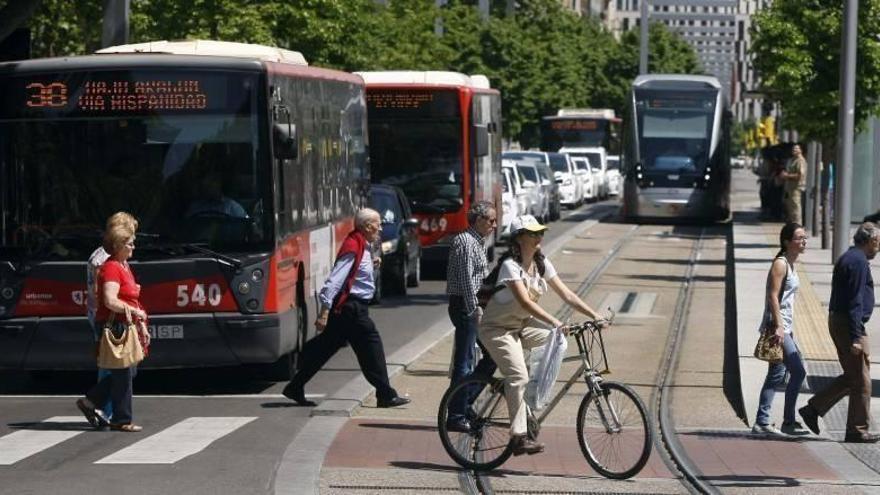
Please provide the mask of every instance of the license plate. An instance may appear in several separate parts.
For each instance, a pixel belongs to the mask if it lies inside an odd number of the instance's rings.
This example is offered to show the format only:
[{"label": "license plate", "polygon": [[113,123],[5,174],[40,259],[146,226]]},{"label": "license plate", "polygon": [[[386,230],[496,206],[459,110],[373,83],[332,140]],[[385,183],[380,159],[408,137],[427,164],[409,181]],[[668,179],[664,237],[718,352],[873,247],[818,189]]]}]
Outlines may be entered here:
[{"label": "license plate", "polygon": [[166,340],[175,339],[184,339],[184,332],[183,325],[149,325],[148,330],[152,339]]}]

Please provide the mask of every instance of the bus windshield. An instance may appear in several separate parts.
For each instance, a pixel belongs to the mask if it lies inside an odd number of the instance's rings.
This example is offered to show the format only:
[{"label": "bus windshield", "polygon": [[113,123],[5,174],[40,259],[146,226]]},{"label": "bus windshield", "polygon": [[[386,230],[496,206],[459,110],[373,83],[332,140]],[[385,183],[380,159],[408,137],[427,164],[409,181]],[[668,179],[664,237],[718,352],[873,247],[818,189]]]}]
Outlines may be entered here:
[{"label": "bus windshield", "polygon": [[615,126],[607,119],[582,117],[570,118],[551,117],[542,119],[541,128],[541,149],[547,151],[556,151],[564,147],[604,147],[613,153],[617,148],[617,139]]},{"label": "bus windshield", "polygon": [[138,258],[169,256],[173,245],[194,244],[217,251],[238,252],[270,248],[272,237],[271,172],[268,161],[258,102],[258,74],[237,72],[202,72],[163,70],[109,71],[46,73],[0,77],[0,200],[2,204],[2,250],[8,256],[42,260],[85,260],[98,245],[106,219],[117,210],[131,212],[139,221]]},{"label": "bus windshield", "polygon": [[453,90],[403,89],[370,89],[367,95],[369,118],[369,137],[372,181],[398,186],[405,191],[415,213],[436,213],[458,211],[464,205],[462,122],[457,92]]},{"label": "bus windshield", "polygon": [[715,109],[716,94],[709,92],[678,92],[647,90],[637,90],[635,96],[638,124],[640,156],[644,169],[675,173],[701,173],[708,162]]}]

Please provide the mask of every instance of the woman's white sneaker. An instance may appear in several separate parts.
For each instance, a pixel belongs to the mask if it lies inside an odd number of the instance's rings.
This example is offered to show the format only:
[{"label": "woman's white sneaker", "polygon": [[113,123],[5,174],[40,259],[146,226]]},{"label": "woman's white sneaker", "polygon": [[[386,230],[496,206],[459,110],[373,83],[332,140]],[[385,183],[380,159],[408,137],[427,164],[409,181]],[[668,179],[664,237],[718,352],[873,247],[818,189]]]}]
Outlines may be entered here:
[{"label": "woman's white sneaker", "polygon": [[763,425],[755,424],[751,430],[753,434],[764,435],[775,435],[780,436],[784,434],[773,424]]}]

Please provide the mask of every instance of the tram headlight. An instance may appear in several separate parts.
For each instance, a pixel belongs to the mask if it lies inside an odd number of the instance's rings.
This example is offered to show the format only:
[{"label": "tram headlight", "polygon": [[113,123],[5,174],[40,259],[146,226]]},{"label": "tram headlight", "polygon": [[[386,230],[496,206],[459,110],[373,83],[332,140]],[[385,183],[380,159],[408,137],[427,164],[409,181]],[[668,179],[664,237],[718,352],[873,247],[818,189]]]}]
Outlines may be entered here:
[{"label": "tram headlight", "polygon": [[643,174],[638,172],[637,177],[639,180],[643,179]]},{"label": "tram headlight", "polygon": [[708,181],[709,181],[711,177],[710,174],[706,174],[704,177],[705,180]]}]

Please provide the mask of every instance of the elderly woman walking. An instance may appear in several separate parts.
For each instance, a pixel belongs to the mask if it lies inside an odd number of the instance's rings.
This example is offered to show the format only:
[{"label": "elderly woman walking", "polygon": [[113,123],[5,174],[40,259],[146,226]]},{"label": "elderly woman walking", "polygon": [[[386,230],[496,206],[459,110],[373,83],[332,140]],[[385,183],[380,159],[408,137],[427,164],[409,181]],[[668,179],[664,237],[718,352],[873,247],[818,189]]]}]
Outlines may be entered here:
[{"label": "elderly woman walking", "polygon": [[[799,392],[806,375],[803,359],[797,345],[793,329],[793,310],[795,299],[799,286],[799,280],[794,264],[805,250],[807,238],[803,227],[796,223],[788,223],[782,229],[779,237],[780,249],[773,262],[767,278],[764,311],[760,331],[774,330],[776,342],[781,343],[783,350],[783,361],[779,363],[768,363],[768,371],[760,393],[758,410],[752,432],[756,434],[774,434],[805,435],[810,433],[795,419],[795,409]],[[790,376],[785,392],[785,398],[781,431],[770,422],[770,411],[777,386],[783,382],[787,370]]]},{"label": "elderly woman walking", "polygon": [[[128,262],[132,256],[135,248],[135,223],[128,222],[109,223],[104,236],[103,247],[110,257],[103,264],[98,272],[98,296],[95,328],[102,329],[113,313],[115,324],[110,329],[117,338],[124,334],[126,313],[130,314],[137,324],[141,341],[148,345],[150,337],[146,330],[147,315],[139,300],[140,286],[135,279]],[[126,432],[138,432],[142,430],[141,426],[132,423],[133,415],[132,409],[133,379],[136,373],[136,366],[126,368],[112,369],[97,382],[87,393],[85,397],[77,400],[76,405],[92,426],[101,427],[106,426],[104,417],[96,412],[96,405],[103,406],[109,397],[112,402],[113,415],[110,429]]]}]

